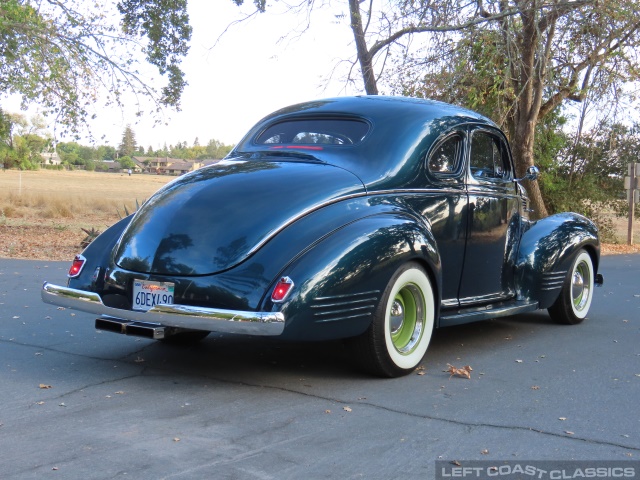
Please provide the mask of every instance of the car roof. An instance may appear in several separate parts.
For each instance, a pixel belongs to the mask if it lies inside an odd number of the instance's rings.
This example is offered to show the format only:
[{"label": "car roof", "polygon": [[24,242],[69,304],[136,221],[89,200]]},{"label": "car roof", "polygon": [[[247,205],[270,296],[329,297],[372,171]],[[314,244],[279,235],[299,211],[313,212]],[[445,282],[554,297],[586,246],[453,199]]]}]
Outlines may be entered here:
[{"label": "car roof", "polygon": [[432,144],[445,133],[466,124],[477,124],[497,128],[491,120],[475,112],[461,107],[432,100],[405,97],[364,95],[351,97],[340,97],[316,100],[292,105],[276,111],[259,121],[239,143],[234,152],[247,152],[264,150],[264,145],[255,145],[254,140],[270,126],[283,121],[337,116],[364,120],[370,124],[370,129],[362,142],[354,146],[324,149],[312,154],[321,160],[339,165],[357,174],[368,188],[397,188],[405,181],[401,177],[415,177],[415,170]]}]

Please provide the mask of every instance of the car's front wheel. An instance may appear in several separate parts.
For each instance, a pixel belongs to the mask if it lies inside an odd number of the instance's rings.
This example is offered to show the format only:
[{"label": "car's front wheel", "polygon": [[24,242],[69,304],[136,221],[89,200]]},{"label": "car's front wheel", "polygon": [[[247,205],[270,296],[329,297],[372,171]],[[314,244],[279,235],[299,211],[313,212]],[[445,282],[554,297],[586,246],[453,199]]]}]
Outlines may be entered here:
[{"label": "car's front wheel", "polygon": [[589,254],[585,250],[581,250],[576,254],[571,268],[565,280],[559,296],[555,302],[548,310],[552,319],[559,323],[566,324],[577,324],[583,321],[587,316],[593,296],[595,274],[592,260]]},{"label": "car's front wheel", "polygon": [[369,329],[362,335],[354,339],[352,344],[360,364],[368,371],[380,376],[395,377],[407,374],[414,370],[422,360],[430,342],[434,326],[435,306],[434,294],[430,279],[425,271],[419,264],[411,262],[400,267],[391,278],[384,292]]}]

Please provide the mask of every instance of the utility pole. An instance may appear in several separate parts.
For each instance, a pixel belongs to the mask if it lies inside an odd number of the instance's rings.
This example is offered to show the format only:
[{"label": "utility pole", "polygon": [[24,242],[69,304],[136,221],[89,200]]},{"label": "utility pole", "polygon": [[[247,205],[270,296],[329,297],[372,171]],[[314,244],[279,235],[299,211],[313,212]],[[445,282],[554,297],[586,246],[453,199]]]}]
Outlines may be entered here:
[{"label": "utility pole", "polygon": [[629,176],[624,177],[624,185],[627,192],[627,196],[629,203],[628,237],[628,245],[633,245],[633,233],[634,211],[635,203],[640,203],[640,163],[629,163],[628,168]]}]

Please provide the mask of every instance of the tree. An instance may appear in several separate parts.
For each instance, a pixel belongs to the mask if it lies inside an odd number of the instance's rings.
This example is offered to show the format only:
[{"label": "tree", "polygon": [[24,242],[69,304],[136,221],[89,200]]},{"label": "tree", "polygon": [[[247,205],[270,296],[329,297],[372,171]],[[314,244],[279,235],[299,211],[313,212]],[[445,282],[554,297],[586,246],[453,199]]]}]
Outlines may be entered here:
[{"label": "tree", "polygon": [[[98,0],[90,5],[80,0],[3,0],[0,6],[0,93],[21,95],[23,106],[36,102],[60,124],[73,131],[78,130],[91,115],[89,108],[103,92],[106,104],[123,105],[122,97],[125,92],[131,92],[137,97],[147,97],[157,109],[167,106],[178,107],[181,94],[186,84],[180,65],[181,59],[186,55],[191,34],[185,0],[121,0],[117,5],[117,12],[113,11],[113,4],[104,0]],[[167,78],[167,83],[158,90],[143,79],[138,70],[142,58],[158,69],[159,73]]]},{"label": "tree", "polygon": [[80,156],[80,152],[81,146],[76,142],[61,142],[56,145],[56,150],[62,162],[69,165],[82,165],[83,162]]},{"label": "tree", "polygon": [[215,139],[213,139],[208,142],[206,149],[206,154],[208,158],[219,159],[223,158],[232,150],[233,146],[231,145],[227,145]]},{"label": "tree", "polygon": [[18,114],[6,114],[0,108],[0,163],[4,164],[5,168],[35,169],[43,160],[41,154],[51,146],[51,139],[42,130],[43,125],[40,118],[36,116],[29,121],[24,115]]},{"label": "tree", "polygon": [[138,148],[136,143],[135,134],[130,125],[127,125],[124,130],[121,142],[118,148],[118,152],[120,156],[130,156],[134,154]]},{"label": "tree", "polygon": [[136,166],[135,165],[134,161],[128,156],[123,156],[118,159],[118,161],[122,169],[132,169]]}]

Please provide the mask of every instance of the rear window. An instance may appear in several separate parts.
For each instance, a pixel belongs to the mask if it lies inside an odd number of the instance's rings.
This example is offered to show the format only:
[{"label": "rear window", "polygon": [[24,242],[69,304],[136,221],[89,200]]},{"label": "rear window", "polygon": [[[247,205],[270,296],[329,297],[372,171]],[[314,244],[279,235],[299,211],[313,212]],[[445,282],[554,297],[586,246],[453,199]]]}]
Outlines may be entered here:
[{"label": "rear window", "polygon": [[363,140],[370,128],[368,123],[362,120],[354,119],[339,119],[323,118],[321,119],[299,119],[280,122],[269,127],[256,138],[255,142],[262,145],[285,144],[298,144],[311,145],[315,144],[332,145],[355,145]]}]

